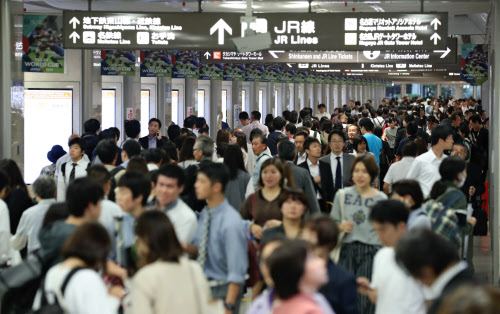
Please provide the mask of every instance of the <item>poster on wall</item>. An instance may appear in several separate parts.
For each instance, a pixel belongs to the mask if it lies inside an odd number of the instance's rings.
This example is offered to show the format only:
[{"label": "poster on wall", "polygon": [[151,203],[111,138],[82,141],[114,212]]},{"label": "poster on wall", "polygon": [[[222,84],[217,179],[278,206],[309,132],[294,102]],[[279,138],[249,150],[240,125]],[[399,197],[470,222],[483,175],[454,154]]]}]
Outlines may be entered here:
[{"label": "poster on wall", "polygon": [[214,80],[218,81],[223,80],[224,74],[224,64],[220,63],[217,63],[213,64],[201,64],[200,67],[200,74],[199,79],[202,80]]},{"label": "poster on wall", "polygon": [[265,64],[266,76],[268,82],[280,83],[282,79],[281,68],[282,70],[282,65],[280,64]]},{"label": "poster on wall", "polygon": [[195,51],[182,51],[178,50],[176,51],[170,51],[172,63],[172,78],[194,78],[198,79],[200,76],[200,71],[199,52]]},{"label": "poster on wall", "polygon": [[63,48],[62,23],[62,16],[46,15],[23,15],[23,45],[22,68],[22,72],[62,73],[64,73],[64,57],[65,53]]},{"label": "poster on wall", "polygon": [[172,62],[171,55],[166,51],[153,51],[141,50],[140,55],[141,64],[140,67],[140,77],[172,77]]},{"label": "poster on wall", "polygon": [[229,64],[224,64],[224,69],[223,80],[226,81],[245,81],[246,79],[246,68],[245,64],[240,64],[233,63]]},{"label": "poster on wall", "polygon": [[482,45],[469,44],[465,45],[462,45],[461,60],[461,80],[473,85],[480,85],[488,80],[488,45]]},{"label": "poster on wall", "polygon": [[266,71],[264,65],[265,64],[247,64],[246,67],[246,81],[252,82],[263,82],[265,79]]},{"label": "poster on wall", "polygon": [[135,64],[136,58],[132,51],[122,50],[101,50],[101,75],[122,76],[131,76],[135,75]]}]

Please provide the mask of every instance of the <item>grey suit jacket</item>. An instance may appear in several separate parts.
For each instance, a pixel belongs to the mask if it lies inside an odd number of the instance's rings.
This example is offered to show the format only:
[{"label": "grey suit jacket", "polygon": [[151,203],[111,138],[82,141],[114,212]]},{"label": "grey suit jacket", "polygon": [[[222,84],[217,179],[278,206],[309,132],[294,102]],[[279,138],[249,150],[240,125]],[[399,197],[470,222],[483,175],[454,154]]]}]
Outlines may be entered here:
[{"label": "grey suit jacket", "polygon": [[307,196],[309,201],[309,206],[311,214],[312,213],[320,212],[319,204],[317,200],[316,192],[313,185],[309,172],[305,169],[296,165],[291,161],[287,161],[291,168],[296,188],[299,188],[303,190]]},{"label": "grey suit jacket", "polygon": [[[321,181],[321,186],[324,193],[324,198],[326,202],[333,202],[335,194],[335,184],[333,180],[332,170],[331,165],[330,154],[320,158],[319,161]],[[343,170],[342,175],[343,187],[351,186],[352,175],[350,170],[355,157],[347,153],[343,153]]]}]

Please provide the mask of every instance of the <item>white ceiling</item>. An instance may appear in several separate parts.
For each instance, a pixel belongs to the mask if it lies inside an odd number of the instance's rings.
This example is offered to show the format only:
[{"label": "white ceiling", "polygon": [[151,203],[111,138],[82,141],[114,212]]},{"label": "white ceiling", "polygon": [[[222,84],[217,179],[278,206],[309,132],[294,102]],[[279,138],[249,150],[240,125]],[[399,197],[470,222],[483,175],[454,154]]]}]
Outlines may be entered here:
[{"label": "white ceiling", "polygon": [[[420,12],[421,5],[419,0],[400,0],[397,1],[312,1],[312,11],[321,13],[346,12],[393,12]],[[164,12],[198,12],[198,1],[194,0],[186,1],[128,0],[92,0],[92,10],[103,11],[141,12],[145,11]],[[424,12],[430,12],[434,11],[447,12],[451,15],[462,14],[488,13],[491,5],[490,1],[482,0],[459,1],[424,1]],[[23,0],[26,12],[56,12],[62,10],[88,10],[88,1],[84,0]],[[294,13],[307,12],[309,5],[307,0],[297,1],[270,1],[254,0],[254,13],[265,12],[287,12]],[[246,7],[245,1],[228,0],[224,1],[211,1],[202,1],[202,8],[204,12],[238,12],[243,13]]]}]

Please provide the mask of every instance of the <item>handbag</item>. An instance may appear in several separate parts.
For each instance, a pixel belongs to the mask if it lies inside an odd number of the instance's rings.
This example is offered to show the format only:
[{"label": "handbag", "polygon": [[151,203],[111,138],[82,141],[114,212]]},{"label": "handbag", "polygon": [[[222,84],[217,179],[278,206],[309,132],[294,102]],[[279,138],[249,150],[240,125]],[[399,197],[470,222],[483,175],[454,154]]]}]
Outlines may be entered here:
[{"label": "handbag", "polygon": [[193,265],[189,261],[188,263],[189,271],[191,279],[195,287],[195,300],[198,300],[198,305],[199,309],[198,313],[203,314],[223,314],[225,311],[222,301],[217,299],[213,300],[207,300],[209,301],[204,300],[201,296],[202,295],[200,290],[202,285],[198,285],[195,279],[194,273],[192,269]]},{"label": "handbag", "polygon": [[[330,255],[330,256],[335,263],[337,263],[339,259],[342,245],[342,241],[345,235],[345,232],[341,231],[339,234],[337,243],[336,247],[332,251]],[[341,223],[341,224],[345,222],[344,206],[345,198],[345,192],[343,189],[339,189],[337,193],[340,203]]]}]

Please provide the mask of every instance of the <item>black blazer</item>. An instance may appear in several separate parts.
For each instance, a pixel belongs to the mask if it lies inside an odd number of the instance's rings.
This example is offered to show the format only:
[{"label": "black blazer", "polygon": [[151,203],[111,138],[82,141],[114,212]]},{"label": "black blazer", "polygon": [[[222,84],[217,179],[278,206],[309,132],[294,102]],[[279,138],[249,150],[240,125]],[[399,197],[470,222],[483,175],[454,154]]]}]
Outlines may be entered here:
[{"label": "black blazer", "polygon": [[[146,137],[139,138],[139,140],[138,140],[140,144],[143,149],[148,149],[149,147],[149,136],[144,136]],[[156,138],[156,147],[159,148],[163,146],[164,144],[168,142],[168,138],[164,136],[161,136],[163,137],[159,140],[160,139]]]},{"label": "black blazer", "polygon": [[[328,203],[333,203],[334,197],[336,192],[334,185],[332,171],[331,167],[330,154],[327,155],[319,159],[319,167],[321,179],[321,186],[324,193],[323,199]],[[350,170],[352,164],[354,160],[354,156],[343,152],[343,171],[342,175],[343,177],[343,186],[346,187],[351,185],[352,177]]]},{"label": "black blazer", "polygon": [[311,178],[315,191],[320,193],[322,197],[323,199],[324,197],[324,196],[323,192],[318,183],[315,182],[313,177],[311,176],[309,167],[308,166],[307,159],[306,161],[298,165],[298,166],[303,168],[307,170]]},{"label": "black blazer", "polygon": [[453,277],[446,285],[443,290],[441,294],[431,305],[428,311],[428,314],[434,314],[438,313],[440,307],[443,301],[447,296],[451,294],[458,288],[464,285],[476,285],[479,283],[469,268],[463,270]]}]

